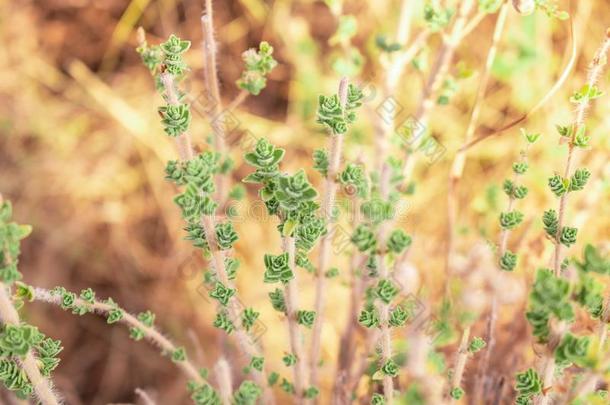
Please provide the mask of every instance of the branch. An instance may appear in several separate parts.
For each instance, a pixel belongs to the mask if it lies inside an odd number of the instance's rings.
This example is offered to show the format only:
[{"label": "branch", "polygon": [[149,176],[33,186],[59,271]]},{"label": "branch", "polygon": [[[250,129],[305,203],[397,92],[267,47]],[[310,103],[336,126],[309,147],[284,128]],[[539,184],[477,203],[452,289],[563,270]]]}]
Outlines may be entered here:
[{"label": "branch", "polygon": [[[334,233],[329,230],[323,237],[321,243],[319,253],[319,259],[316,277],[315,299],[314,310],[316,313],[316,317],[314,321],[310,354],[310,383],[316,387],[318,378],[318,365],[320,357],[321,337],[324,315],[325,298],[326,270],[328,266],[331,243]],[[330,140],[329,165],[325,182],[323,200],[322,213],[328,226],[333,223],[332,212],[334,207],[337,187],[336,180],[339,168],[341,158],[344,134],[329,134]],[[342,109],[344,109],[347,101],[348,82],[347,78],[342,78],[339,85],[338,93]]]},{"label": "branch", "polygon": [[292,352],[296,357],[296,363],[293,367],[295,388],[299,403],[303,402],[303,395],[306,384],[305,380],[306,376],[306,360],[302,342],[302,337],[299,331],[299,327],[296,313],[298,309],[298,285],[296,277],[295,254],[296,256],[295,241],[294,237],[283,237],[283,251],[288,253],[289,261],[289,266],[292,271],[294,276],[286,283],[285,287],[286,301],[285,299],[286,309],[286,313],[290,338],[290,344]]},{"label": "branch", "polygon": [[[135,316],[125,311],[120,321],[129,327],[138,329],[144,332],[144,336],[154,345],[162,349],[163,352],[174,353],[179,348],[153,326],[148,326],[142,322]],[[210,385],[201,375],[195,365],[187,359],[175,363],[188,378],[200,384],[206,384]],[[91,308],[93,312],[102,315],[107,315],[112,311],[118,308],[113,305],[95,300],[92,304],[77,297],[74,301],[74,306],[87,306]],[[46,289],[35,287],[33,300],[40,301],[56,305],[61,306],[62,296]]]}]

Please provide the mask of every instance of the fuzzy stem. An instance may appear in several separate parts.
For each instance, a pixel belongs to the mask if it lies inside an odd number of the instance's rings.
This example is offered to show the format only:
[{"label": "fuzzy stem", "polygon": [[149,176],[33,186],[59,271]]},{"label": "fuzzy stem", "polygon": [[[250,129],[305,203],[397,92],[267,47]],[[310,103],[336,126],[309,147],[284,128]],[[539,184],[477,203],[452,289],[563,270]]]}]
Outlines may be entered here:
[{"label": "fuzzy stem", "polygon": [[[325,287],[326,281],[325,273],[328,265],[332,238],[334,233],[330,231],[323,236],[320,246],[318,267],[316,276],[315,299],[314,308],[316,315],[313,327],[312,340],[309,359],[310,383],[316,387],[318,380],[318,365],[320,357],[322,329],[323,325],[326,296],[326,291]],[[339,170],[341,158],[344,134],[330,134],[330,138],[329,165],[325,182],[322,211],[325,220],[328,225],[332,225],[332,212],[334,207],[337,188],[336,178]],[[348,81],[345,77],[340,80],[338,92],[341,106],[344,110],[347,102]]]},{"label": "fuzzy stem", "polygon": [[[201,17],[201,21],[203,36],[204,71],[206,87],[213,101],[213,108],[208,117],[214,133],[214,145],[215,149],[223,158],[226,152],[226,137],[224,125],[223,108],[218,77],[216,56],[217,52],[217,46],[214,36],[212,0],[205,0],[205,14]],[[228,180],[226,174],[218,173],[216,181],[216,192],[217,200],[221,202],[225,200],[225,190]]]},{"label": "fuzzy stem", "polygon": [[242,89],[235,98],[231,101],[227,107],[228,112],[229,111],[233,111],[234,110],[244,102],[250,94],[248,91]]},{"label": "fuzzy stem", "polygon": [[140,388],[136,388],[134,391],[135,393],[141,400],[144,405],[156,405],[154,401],[148,394],[146,391]]},{"label": "fuzzy stem", "polygon": [[482,403],[484,402],[483,398],[485,394],[483,389],[484,385],[484,380],[486,377],[490,362],[491,356],[495,347],[495,327],[498,313],[497,302],[497,298],[493,295],[490,312],[487,324],[486,339],[487,344],[484,350],[483,356],[479,363],[473,393],[473,397],[474,403]]},{"label": "fuzzy stem", "polygon": [[357,324],[358,314],[361,307],[361,297],[363,292],[364,278],[362,274],[359,274],[359,270],[367,259],[360,253],[353,253],[349,265],[352,284],[350,291],[350,306],[345,329],[341,337],[340,342],[339,353],[337,365],[337,378],[349,370],[354,355],[355,331]]},{"label": "fuzzy stem", "polygon": [[549,395],[553,385],[555,369],[555,359],[552,353],[550,355],[546,356],[544,365],[542,371],[543,386],[543,390],[548,391],[541,395],[539,397],[537,404],[540,405],[547,405],[551,399]]},{"label": "fuzzy stem", "polygon": [[[587,96],[577,107],[574,121],[572,125],[573,134],[568,145],[568,154],[565,167],[564,178],[569,179],[572,172],[572,162],[574,158],[574,138],[579,129],[585,125],[585,116],[591,105]],[[610,28],[606,32],[606,37],[589,65],[589,70],[587,78],[587,84],[589,89],[593,88],[598,81],[606,62],[606,55],[610,47]],[[560,241],[560,237],[565,215],[567,204],[567,197],[570,191],[566,191],[560,198],[559,207],[557,234],[555,236],[555,248],[553,256],[553,266],[554,272],[557,277],[561,276],[562,248]],[[545,393],[539,397],[537,405],[547,405],[550,400],[554,377],[555,362],[553,354],[554,346],[549,344],[547,353],[544,360],[545,364],[542,372],[544,381]],[[562,322],[558,330],[557,342],[561,340],[567,328]]]},{"label": "fuzzy stem", "polygon": [[222,401],[223,405],[231,405],[232,389],[232,379],[231,370],[229,364],[226,359],[222,357],[215,363],[214,369],[219,389],[220,396]]},{"label": "fuzzy stem", "polygon": [[[188,132],[184,132],[177,137],[175,139],[179,155],[182,161],[188,161],[194,157],[190,134]],[[180,103],[178,98],[174,76],[168,73],[164,73],[160,75],[167,98],[167,102],[171,105],[179,105]]]},{"label": "fuzzy stem", "polygon": [[[147,339],[155,345],[162,349],[163,352],[172,353],[179,348],[154,327],[150,327],[139,321],[137,317],[125,311],[120,321],[129,327],[133,327],[142,331]],[[188,358],[183,361],[175,363],[186,376],[199,384],[209,384],[200,374],[196,366],[190,362]],[[34,288],[34,299],[40,301],[60,306],[61,304],[61,295],[52,293],[51,291],[41,288]],[[90,306],[94,313],[106,314],[117,307],[100,301],[95,301],[91,304],[77,297],[74,302],[74,306]]]},{"label": "fuzzy stem", "polygon": [[[214,36],[213,17],[213,11],[212,0],[205,0],[205,13],[201,18],[202,27],[204,39],[204,62],[206,86],[214,101],[213,116],[218,119],[223,109],[219,86],[219,81],[217,71],[217,60],[216,62],[217,46]],[[223,153],[225,148],[224,132],[220,131],[215,131],[214,135],[215,147],[217,151]]]},{"label": "fuzzy stem", "polygon": [[293,367],[294,383],[298,403],[303,403],[303,393],[306,386],[305,377],[306,379],[306,361],[302,339],[296,317],[296,313],[298,309],[298,283],[296,278],[295,255],[296,251],[295,244],[295,239],[292,237],[283,237],[283,251],[288,253],[290,267],[293,272],[294,277],[285,284],[285,295],[286,313],[290,338],[290,344],[292,352],[296,357],[296,363]]},{"label": "fuzzy stem", "polygon": [[[583,101],[578,104],[572,129],[573,136],[568,146],[568,154],[564,174],[564,178],[569,179],[572,173],[572,163],[574,159],[574,136],[585,124],[585,117],[591,105],[589,98],[585,97]],[[589,70],[587,78],[587,86],[592,89],[597,83],[606,64],[606,55],[610,47],[610,28],[606,33],[606,37],[589,66]],[[564,221],[569,192],[565,192],[560,198],[559,205],[557,234],[555,238],[555,248],[553,258],[553,266],[555,275],[559,276],[562,259],[562,246],[559,241]]]},{"label": "fuzzy stem", "polygon": [[[468,347],[469,340],[470,334],[470,325],[464,329],[458,351],[452,378],[450,390],[455,388],[459,388],[462,380],[467,360],[469,356]],[[454,402],[454,398],[451,398],[450,402]]]},{"label": "fuzzy stem", "polygon": [[[233,287],[233,283],[229,280],[225,264],[223,252],[218,249],[215,227],[215,218],[211,215],[203,215],[201,221],[212,257],[212,263],[216,272],[217,276],[221,283],[228,287]],[[247,355],[251,357],[262,357],[259,349],[252,340],[248,333],[243,327],[241,321],[241,308],[236,295],[228,299],[227,308],[230,318],[234,325],[236,334],[237,341]],[[267,383],[266,373],[264,367],[262,371],[256,370],[252,370],[257,383],[264,390],[265,402],[273,401],[273,395]]]}]

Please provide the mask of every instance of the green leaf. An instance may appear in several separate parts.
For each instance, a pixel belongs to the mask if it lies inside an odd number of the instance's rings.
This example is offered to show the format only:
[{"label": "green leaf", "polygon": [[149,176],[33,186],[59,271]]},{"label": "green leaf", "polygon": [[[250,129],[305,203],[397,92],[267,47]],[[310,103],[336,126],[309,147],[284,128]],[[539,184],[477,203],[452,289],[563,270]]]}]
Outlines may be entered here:
[{"label": "green leaf", "polygon": [[507,250],[500,259],[499,263],[502,270],[509,271],[513,271],[517,263],[517,255],[511,251]]},{"label": "green leaf", "polygon": [[376,239],[374,234],[371,228],[367,225],[361,224],[355,230],[351,238],[351,242],[355,244],[359,251],[363,252],[375,249],[376,245]]},{"label": "green leaf", "polygon": [[473,354],[476,353],[486,347],[486,343],[483,339],[479,337],[474,337],[469,344],[468,348],[468,352]]},{"label": "green leaf", "polygon": [[232,248],[234,242],[238,240],[238,236],[231,222],[222,223],[216,224],[216,237],[219,250],[228,250]]},{"label": "green leaf", "polygon": [[557,214],[555,210],[551,209],[544,212],[543,218],[542,218],[545,231],[549,237],[555,240],[558,230],[558,226],[559,226]]},{"label": "green leaf", "polygon": [[236,291],[235,289],[227,287],[223,284],[221,282],[217,281],[214,289],[209,292],[210,297],[217,300],[221,305],[226,306],[231,298],[235,295]]},{"label": "green leaf", "polygon": [[512,229],[519,225],[522,221],[524,216],[521,212],[515,210],[511,211],[500,213],[500,224],[503,229]]},{"label": "green leaf", "polygon": [[569,186],[569,191],[579,191],[583,189],[591,175],[590,171],[585,168],[577,169],[573,175],[570,181]]},{"label": "green leaf", "polygon": [[517,373],[516,378],[516,383],[515,388],[520,395],[524,395],[528,397],[542,393],[543,384],[542,380],[538,374],[534,369],[531,368],[523,372]]},{"label": "green leaf", "polygon": [[297,358],[294,354],[290,353],[286,353],[282,359],[284,363],[287,367],[290,367],[297,363]]},{"label": "green leaf", "polygon": [[390,235],[387,242],[387,247],[389,251],[399,255],[401,253],[411,245],[412,241],[411,237],[402,230],[400,229],[395,229]]},{"label": "green leaf", "polygon": [[310,328],[312,327],[316,317],[316,312],[314,311],[302,310],[298,310],[296,314],[297,322],[299,324],[308,327],[306,328]]},{"label": "green leaf", "polygon": [[397,286],[389,279],[381,279],[378,283],[376,287],[375,291],[377,298],[381,299],[385,304],[389,304],[398,294],[399,290]]},{"label": "green leaf", "polygon": [[560,243],[568,247],[569,247],[575,243],[576,243],[576,241],[578,229],[576,228],[566,226],[562,228],[559,240]]},{"label": "green leaf", "polygon": [[279,282],[286,283],[294,277],[292,270],[289,265],[289,257],[287,252],[276,256],[268,254],[264,254],[264,262],[265,266],[264,281],[266,283],[274,283]]},{"label": "green leaf", "polygon": [[583,337],[579,337],[575,336],[570,333],[566,333],[563,337],[560,343],[555,350],[555,358],[558,365],[565,366],[574,363],[582,367],[590,342],[590,338],[585,336]]}]

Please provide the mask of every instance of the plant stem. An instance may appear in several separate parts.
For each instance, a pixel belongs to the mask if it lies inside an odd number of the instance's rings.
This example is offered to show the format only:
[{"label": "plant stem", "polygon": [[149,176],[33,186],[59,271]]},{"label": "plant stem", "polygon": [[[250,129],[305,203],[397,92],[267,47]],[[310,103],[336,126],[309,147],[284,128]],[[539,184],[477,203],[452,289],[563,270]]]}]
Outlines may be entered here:
[{"label": "plant stem", "polygon": [[484,350],[483,356],[479,363],[473,394],[473,403],[484,403],[484,398],[485,394],[484,389],[484,381],[487,376],[487,372],[489,367],[491,356],[495,347],[495,329],[497,318],[497,298],[493,295],[490,313],[487,324],[486,339],[487,344]]},{"label": "plant stem", "polygon": [[339,351],[337,366],[337,378],[343,374],[348,372],[354,356],[355,331],[357,324],[358,314],[361,307],[361,299],[363,291],[364,280],[363,275],[359,274],[359,270],[366,260],[360,253],[353,253],[350,262],[350,275],[352,282],[350,293],[350,305],[345,329],[341,337]]},{"label": "plant stem", "polygon": [[[176,137],[176,142],[179,155],[182,161],[187,161],[193,158],[194,155],[190,136],[189,132],[185,132]],[[168,73],[163,73],[161,76],[161,80],[163,84],[167,98],[167,102],[171,105],[178,105],[180,104],[177,92],[174,76]]]},{"label": "plant stem", "polygon": [[[37,398],[43,405],[59,405],[60,401],[55,395],[52,389],[52,385],[49,380],[42,376],[38,367],[38,362],[30,349],[23,359],[19,360],[21,367],[26,374],[34,389]],[[20,325],[20,320],[19,315],[13,304],[8,292],[8,288],[4,283],[0,283],[0,317],[6,325]]]},{"label": "plant stem", "polygon": [[[211,113],[208,118],[214,134],[214,148],[223,158],[226,153],[226,137],[224,125],[223,106],[219,86],[219,81],[217,71],[217,59],[216,61],[217,47],[214,36],[212,0],[205,0],[205,14],[201,17],[201,21],[203,34],[203,42],[204,66],[206,89],[210,94],[214,104]],[[224,174],[218,173],[216,183],[217,188],[216,192],[218,201],[223,203],[225,196],[225,188],[228,180]]]},{"label": "plant stem", "polygon": [[136,388],[134,391],[135,393],[141,400],[144,405],[156,405],[154,401],[148,394],[146,391],[140,388]]},{"label": "plant stem", "polygon": [[[319,259],[316,277],[315,298],[314,309],[316,313],[313,328],[309,362],[310,374],[310,383],[316,387],[318,380],[318,365],[320,358],[322,329],[323,325],[326,296],[326,291],[325,287],[326,281],[325,273],[328,266],[331,244],[334,233],[330,229],[322,238],[319,253]],[[329,163],[327,174],[325,181],[322,211],[325,220],[328,226],[332,226],[333,219],[332,214],[334,207],[337,188],[336,178],[339,170],[341,158],[344,135],[330,133],[330,140]],[[340,80],[338,92],[341,106],[344,110],[347,102],[348,81],[345,77]]]},{"label": "plant stem", "polygon": [[[144,332],[146,338],[156,346],[162,349],[163,352],[172,353],[179,348],[154,327],[150,327],[139,321],[137,317],[125,311],[120,322],[130,327],[136,328]],[[200,374],[197,367],[187,358],[183,361],[175,363],[188,378],[193,380],[199,384],[209,384]],[[40,301],[60,306],[61,304],[61,295],[53,293],[45,288],[34,288],[34,299]],[[117,308],[115,306],[103,302],[97,301],[91,304],[77,297],[74,302],[74,306],[90,306],[95,313],[104,315]]]},{"label": "plant stem", "polygon": [[[588,95],[583,101],[579,103],[576,109],[575,119],[572,126],[573,132],[572,138],[568,145],[568,154],[564,174],[564,179],[570,179],[572,172],[572,163],[574,159],[574,136],[585,124],[585,120],[586,114],[590,108],[591,104]],[[598,50],[589,66],[589,70],[586,83],[589,89],[593,88],[597,83],[606,64],[606,55],[610,47],[610,28],[606,33],[606,37],[602,44]],[[560,198],[559,205],[557,234],[555,238],[555,248],[553,258],[553,269],[557,277],[560,273],[562,259],[562,246],[559,240],[562,232],[569,192],[565,192]]]},{"label": "plant stem", "polygon": [[215,374],[217,381],[221,398],[223,405],[231,405],[232,391],[233,393],[232,385],[232,381],[231,370],[229,364],[226,359],[222,356],[216,363],[214,367]]},{"label": "plant stem", "polygon": [[[575,146],[574,142],[575,136],[578,132],[585,124],[585,117],[591,105],[588,95],[578,105],[576,109],[575,119],[572,125],[572,137],[569,141],[568,148],[568,152],[564,174],[564,179],[570,179],[572,171],[572,163],[574,159],[574,153]],[[595,55],[589,66],[586,84],[590,90],[596,85],[606,63],[606,55],[610,47],[610,29],[608,29],[604,40]],[[561,277],[562,247],[560,238],[566,212],[569,191],[566,191],[560,198],[559,204],[558,223],[557,232],[554,243],[555,247],[553,257],[553,268],[554,272],[557,277]],[[547,391],[539,397],[537,405],[547,405],[550,400],[550,393],[553,385],[555,365],[554,353],[554,345],[549,343],[543,371],[544,386]],[[557,344],[562,338],[567,328],[562,321],[558,329]]]},{"label": "plant stem", "polygon": [[[228,277],[225,264],[223,252],[218,249],[216,234],[215,220],[213,215],[203,215],[201,221],[212,257],[212,263],[217,276],[220,282],[226,286],[233,288],[233,283]],[[237,300],[237,296],[233,295],[228,301],[227,308],[230,318],[234,325],[238,343],[244,351],[250,358],[255,357],[261,357],[261,352],[247,332],[243,327],[241,321],[241,306]],[[266,402],[273,401],[273,395],[267,383],[266,373],[264,367],[261,371],[254,369],[252,371],[258,385],[263,388]]]},{"label": "plant stem", "polygon": [[298,283],[296,277],[295,254],[296,254],[295,241],[294,237],[283,237],[283,246],[284,252],[287,252],[289,257],[289,265],[294,275],[292,279],[287,282],[285,286],[286,304],[286,313],[290,338],[290,344],[292,352],[296,357],[296,363],[293,367],[293,371],[295,388],[298,403],[303,403],[303,395],[306,384],[305,380],[306,376],[306,360],[303,348],[302,336],[299,331],[299,326],[297,322],[296,313],[298,309]]},{"label": "plant stem", "polygon": [[227,107],[228,112],[229,111],[233,111],[239,106],[246,100],[250,93],[247,91],[242,89],[238,94],[231,102]]},{"label": "plant stem", "polygon": [[551,399],[549,395],[553,384],[554,379],[555,367],[555,359],[551,352],[551,355],[546,356],[544,365],[542,370],[543,388],[544,391],[548,391],[539,396],[537,404],[540,405],[547,405]]},{"label": "plant stem", "polygon": [[[469,340],[470,334],[470,326],[467,326],[464,330],[462,336],[460,344],[458,350],[455,364],[451,384],[450,391],[455,388],[459,388],[464,374],[465,366],[469,356],[468,347]],[[450,402],[454,402],[454,398],[451,398]]]}]

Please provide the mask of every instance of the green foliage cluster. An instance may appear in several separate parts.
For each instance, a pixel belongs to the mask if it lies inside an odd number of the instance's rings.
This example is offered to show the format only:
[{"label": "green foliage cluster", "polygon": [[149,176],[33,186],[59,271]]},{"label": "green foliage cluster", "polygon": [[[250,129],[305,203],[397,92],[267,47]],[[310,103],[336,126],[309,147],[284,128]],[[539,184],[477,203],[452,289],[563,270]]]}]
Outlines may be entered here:
[{"label": "green foliage cluster", "polygon": [[267,80],[267,76],[277,65],[277,61],[272,57],[273,47],[267,42],[264,41],[259,44],[259,49],[249,49],[242,54],[242,58],[245,64],[245,68],[241,76],[237,81],[237,86],[242,89],[253,95],[259,95],[262,90],[266,87]]}]

